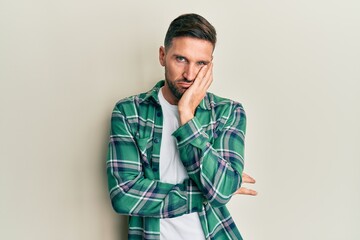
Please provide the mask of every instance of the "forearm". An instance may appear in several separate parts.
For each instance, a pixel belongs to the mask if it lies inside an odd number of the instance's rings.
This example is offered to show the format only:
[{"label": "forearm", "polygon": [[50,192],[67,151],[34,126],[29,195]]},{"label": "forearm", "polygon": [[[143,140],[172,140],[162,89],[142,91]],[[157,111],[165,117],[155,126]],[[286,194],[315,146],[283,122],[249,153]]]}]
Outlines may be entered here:
[{"label": "forearm", "polygon": [[189,176],[197,185],[202,192],[205,198],[214,206],[222,206],[228,202],[235,191],[241,186],[242,180],[242,175],[243,167],[242,160],[236,160],[231,162],[223,158],[221,154],[208,143],[206,149],[200,149],[191,145],[183,147],[180,151],[183,161],[183,163],[187,171]]},{"label": "forearm", "polygon": [[188,213],[201,211],[202,207],[203,198],[195,185],[191,180],[187,179],[184,183],[175,185],[145,178],[140,174],[131,180],[118,184],[116,179],[109,169],[108,174],[110,196],[114,210],[118,213],[127,215],[164,218],[176,217]]},{"label": "forearm", "polygon": [[242,107],[236,107],[230,116],[227,121],[221,129],[215,129],[216,135],[210,139],[203,129],[196,117],[192,119],[173,133],[177,140],[179,150],[181,159],[189,175],[196,183],[208,201],[216,205],[222,205],[229,201],[233,193],[240,187],[242,180],[244,144],[244,140],[246,120]]}]

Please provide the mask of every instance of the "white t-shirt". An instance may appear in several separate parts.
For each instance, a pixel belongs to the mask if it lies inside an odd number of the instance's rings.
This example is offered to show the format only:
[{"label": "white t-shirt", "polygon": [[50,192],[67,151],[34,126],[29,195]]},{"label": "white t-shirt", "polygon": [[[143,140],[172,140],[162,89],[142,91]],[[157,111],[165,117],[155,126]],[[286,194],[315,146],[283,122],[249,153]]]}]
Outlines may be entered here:
[{"label": "white t-shirt", "polygon": [[[171,105],[164,97],[162,93],[162,88],[161,88],[158,95],[163,114],[163,124],[162,135],[159,164],[160,174],[160,181],[174,184],[181,183],[189,177],[180,159],[179,152],[177,148],[175,138],[171,135],[175,130],[179,128],[179,117],[177,105]],[[180,217],[160,219],[160,240],[204,240],[205,238],[201,225],[198,213],[185,214]]]}]

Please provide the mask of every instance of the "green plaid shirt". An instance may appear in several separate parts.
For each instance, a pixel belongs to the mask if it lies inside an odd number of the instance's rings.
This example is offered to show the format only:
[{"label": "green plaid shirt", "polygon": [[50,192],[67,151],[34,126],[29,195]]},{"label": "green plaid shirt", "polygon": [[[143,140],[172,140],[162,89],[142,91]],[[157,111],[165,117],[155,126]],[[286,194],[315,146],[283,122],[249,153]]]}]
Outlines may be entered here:
[{"label": "green plaid shirt", "polygon": [[159,163],[163,116],[162,111],[158,98],[158,91],[164,85],[164,81],[160,81],[153,89],[148,92],[120,100],[116,105],[112,114],[110,140],[107,161],[108,186],[113,207],[117,213],[129,215],[129,239],[160,239],[160,218],[170,218],[194,212],[198,213],[206,239],[242,239],[240,234],[232,218],[225,205],[229,201],[233,194],[241,186],[244,160],[244,141],[246,122],[245,112],[241,104],[209,93],[208,92],[196,110],[195,117],[187,123],[179,127],[172,135],[176,138],[181,160],[189,176],[184,182],[177,184],[162,183],[159,179]]}]

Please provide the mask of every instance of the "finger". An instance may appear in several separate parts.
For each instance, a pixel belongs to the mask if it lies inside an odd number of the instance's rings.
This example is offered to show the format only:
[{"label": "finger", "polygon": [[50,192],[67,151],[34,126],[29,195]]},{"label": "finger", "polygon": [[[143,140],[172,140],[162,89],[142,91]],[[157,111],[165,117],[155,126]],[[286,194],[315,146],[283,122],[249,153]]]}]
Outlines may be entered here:
[{"label": "finger", "polygon": [[207,69],[203,76],[202,77],[203,83],[210,79],[210,78],[212,75],[212,68],[213,64],[211,62],[206,65],[201,68],[203,68]]},{"label": "finger", "polygon": [[243,182],[246,183],[254,183],[257,181],[249,175],[243,172],[242,177]]},{"label": "finger", "polygon": [[205,83],[204,90],[207,91],[211,85],[213,81],[212,77],[211,79],[210,79]]},{"label": "finger", "polygon": [[202,82],[204,89],[207,90],[210,86],[212,84],[213,78],[213,63],[209,63],[208,66],[209,69],[208,70],[204,77],[204,80]]},{"label": "finger", "polygon": [[255,190],[249,189],[242,187],[238,189],[234,194],[247,195],[256,196],[257,194],[257,192]]},{"label": "finger", "polygon": [[201,83],[208,71],[208,65],[206,65],[202,67],[201,68],[198,73],[195,79],[195,82]]}]

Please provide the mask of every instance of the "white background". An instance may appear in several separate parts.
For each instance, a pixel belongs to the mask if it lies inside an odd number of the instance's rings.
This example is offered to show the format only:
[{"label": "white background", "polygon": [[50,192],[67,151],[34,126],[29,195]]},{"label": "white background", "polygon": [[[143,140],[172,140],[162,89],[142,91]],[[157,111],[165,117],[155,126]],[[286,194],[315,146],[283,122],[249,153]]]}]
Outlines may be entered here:
[{"label": "white background", "polygon": [[242,102],[248,115],[246,147],[246,171],[257,179],[256,189],[260,192],[257,197],[235,196],[229,204],[230,210],[245,240],[360,239],[360,152],[359,147],[360,123],[360,2],[356,0],[330,1],[321,0],[225,1],[164,1],[76,0],[50,1],[0,0],[0,7],[0,201],[0,239],[73,240],[105,240],[126,239],[126,219],[113,212],[108,198],[105,164],[110,115],[115,102],[124,97],[148,90],[163,77],[163,70],[158,61],[158,51],[170,21],[182,13],[195,12],[205,16],[218,30],[218,44],[214,54],[214,82],[210,90],[217,94]]}]

